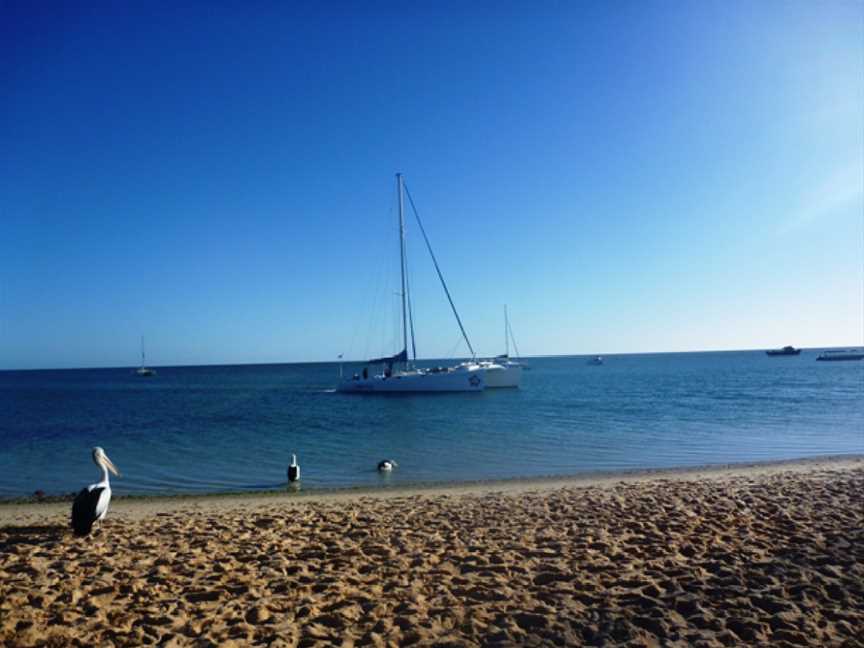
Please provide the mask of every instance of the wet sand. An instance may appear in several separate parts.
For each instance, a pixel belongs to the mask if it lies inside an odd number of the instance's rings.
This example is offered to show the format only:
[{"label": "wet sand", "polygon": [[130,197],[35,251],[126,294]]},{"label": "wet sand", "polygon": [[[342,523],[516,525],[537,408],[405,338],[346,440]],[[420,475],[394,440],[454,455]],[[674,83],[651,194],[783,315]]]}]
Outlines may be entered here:
[{"label": "wet sand", "polygon": [[86,539],[75,538],[68,529],[69,504],[0,505],[0,644],[8,646],[118,645],[423,646],[528,645],[653,646],[864,646],[864,459],[852,458],[634,475],[516,482],[368,493],[118,500],[100,531]]}]

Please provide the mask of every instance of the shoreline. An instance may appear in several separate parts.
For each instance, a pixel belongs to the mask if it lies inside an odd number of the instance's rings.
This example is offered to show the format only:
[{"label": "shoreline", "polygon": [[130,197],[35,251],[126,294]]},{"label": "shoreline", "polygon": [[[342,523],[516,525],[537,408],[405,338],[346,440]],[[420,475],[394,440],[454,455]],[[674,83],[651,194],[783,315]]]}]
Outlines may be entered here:
[{"label": "shoreline", "polygon": [[556,479],[511,481],[430,488],[320,494],[305,497],[246,495],[117,500],[98,532],[80,539],[69,531],[69,503],[0,506],[0,645],[24,648],[67,645],[268,646],[279,648],[341,646],[573,646],[708,648],[748,645],[794,646],[858,646],[864,621],[864,456]]},{"label": "shoreline", "polygon": [[[712,464],[688,467],[654,468],[613,471],[595,471],[566,475],[469,481],[440,482],[368,487],[321,488],[305,491],[288,486],[278,490],[113,496],[109,516],[119,512],[136,517],[154,512],[209,508],[229,508],[236,505],[251,509],[278,504],[309,504],[329,502],[348,502],[367,499],[384,500],[412,497],[434,497],[445,495],[519,494],[552,491],[564,488],[607,488],[620,484],[636,484],[660,480],[682,481],[760,476],[788,472],[797,474],[821,470],[850,470],[864,467],[864,454],[852,454],[725,464]],[[46,518],[69,511],[72,496],[49,496],[45,502],[32,498],[0,499],[0,526]]]}]

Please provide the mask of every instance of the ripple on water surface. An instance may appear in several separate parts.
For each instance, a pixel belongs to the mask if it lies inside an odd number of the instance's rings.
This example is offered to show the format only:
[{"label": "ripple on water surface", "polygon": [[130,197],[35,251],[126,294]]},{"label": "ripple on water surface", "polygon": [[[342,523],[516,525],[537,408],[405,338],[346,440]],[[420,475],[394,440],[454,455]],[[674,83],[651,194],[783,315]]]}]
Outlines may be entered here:
[{"label": "ripple on water surface", "polygon": [[[327,364],[160,368],[155,378],[143,380],[127,369],[0,372],[0,433],[5,449],[0,455],[0,497],[18,497],[40,489],[48,493],[68,493],[96,480],[98,473],[89,458],[89,447],[101,444],[125,475],[112,483],[117,494],[202,492],[282,488],[291,453],[298,453],[305,489],[575,474],[586,471],[683,466],[864,453],[864,363],[817,363],[813,351],[790,358],[770,358],[761,352],[743,352],[607,356],[604,366],[587,366],[584,357],[532,359],[520,390],[489,390],[483,393],[385,396],[335,394],[336,366]],[[374,468],[381,458],[396,458],[400,467],[384,478]]]}]

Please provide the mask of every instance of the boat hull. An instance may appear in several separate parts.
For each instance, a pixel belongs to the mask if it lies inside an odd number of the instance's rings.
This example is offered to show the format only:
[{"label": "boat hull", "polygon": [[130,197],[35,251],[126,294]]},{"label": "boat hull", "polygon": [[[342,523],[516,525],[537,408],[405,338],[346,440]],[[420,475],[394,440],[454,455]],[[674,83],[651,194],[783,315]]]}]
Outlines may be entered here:
[{"label": "boat hull", "polygon": [[486,386],[484,370],[422,371],[398,374],[387,377],[380,375],[364,378],[343,379],[337,386],[337,391],[344,393],[400,393],[423,392],[482,392]]},{"label": "boat hull", "polygon": [[860,360],[864,359],[864,354],[852,353],[848,353],[846,354],[839,354],[821,355],[817,357],[817,361],[830,361],[834,362],[839,361],[851,361]]},{"label": "boat hull", "polygon": [[486,388],[519,388],[521,381],[522,367],[517,365],[515,366],[505,366],[497,364],[484,369],[485,373]]}]

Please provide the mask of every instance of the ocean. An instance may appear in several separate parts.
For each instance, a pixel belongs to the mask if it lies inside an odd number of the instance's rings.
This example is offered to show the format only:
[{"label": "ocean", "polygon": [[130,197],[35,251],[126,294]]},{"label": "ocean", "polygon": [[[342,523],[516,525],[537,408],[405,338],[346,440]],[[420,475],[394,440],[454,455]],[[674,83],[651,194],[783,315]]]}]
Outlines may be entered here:
[{"label": "ocean", "polygon": [[[111,482],[116,495],[203,493],[284,489],[290,455],[296,452],[302,471],[301,489],[309,490],[573,475],[588,472],[632,470],[778,460],[828,455],[864,454],[864,362],[816,363],[817,350],[805,350],[800,356],[771,358],[760,351],[625,355],[607,356],[603,366],[590,366],[584,356],[528,358],[521,389],[452,394],[368,395],[334,393],[339,367],[330,363],[181,367],[158,367],[155,378],[137,377],[132,368],[0,372],[0,499],[26,497],[39,490],[51,495],[70,493],[99,479],[89,451],[100,444],[123,474]],[[385,477],[376,472],[377,462],[385,457],[398,461],[398,468]],[[346,373],[363,366],[345,363]]]}]

